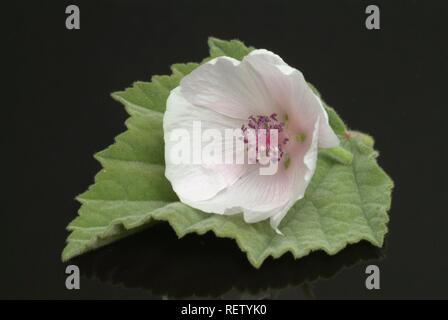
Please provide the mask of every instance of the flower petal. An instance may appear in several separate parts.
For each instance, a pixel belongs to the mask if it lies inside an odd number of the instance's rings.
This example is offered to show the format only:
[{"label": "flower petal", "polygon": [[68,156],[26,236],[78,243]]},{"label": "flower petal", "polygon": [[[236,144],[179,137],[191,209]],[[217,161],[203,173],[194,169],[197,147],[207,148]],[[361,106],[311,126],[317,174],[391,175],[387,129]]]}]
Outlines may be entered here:
[{"label": "flower petal", "polygon": [[320,117],[319,133],[318,142],[319,147],[327,148],[339,145],[339,140],[330,126],[327,114],[320,99],[311,89],[308,85],[302,73],[298,70],[289,66],[277,55],[264,49],[260,49],[252,52],[243,59],[243,63],[251,66],[255,72],[257,72],[263,80],[269,93],[273,97],[278,108],[282,109],[284,113],[288,114],[290,130],[297,132],[306,131],[312,128],[317,117]]},{"label": "flower petal", "polygon": [[[221,164],[193,164],[193,153],[190,151],[190,163],[179,163],[174,161],[172,153],[179,146],[180,140],[174,140],[172,135],[175,130],[184,130],[187,136],[194,139],[194,121],[200,122],[202,130],[213,129],[223,132],[228,128],[238,128],[242,125],[240,120],[227,117],[205,108],[194,106],[185,99],[180,88],[176,87],[171,93],[167,101],[167,107],[164,117],[163,125],[164,127],[166,176],[171,183],[174,190],[181,200],[186,202],[206,200],[214,196],[219,192],[235,182],[242,175],[247,171],[247,165],[243,164],[233,164],[229,165]],[[219,142],[221,146],[225,147],[225,135]],[[184,141],[189,143],[189,147],[192,151],[192,141]]]},{"label": "flower petal", "polygon": [[315,170],[317,158],[319,126],[320,123],[319,118],[314,122],[313,131],[308,132],[311,138],[292,155],[291,165],[286,169],[283,165],[283,163],[279,163],[278,172],[274,175],[260,175],[258,166],[254,166],[232,185],[222,190],[216,196],[204,201],[186,202],[191,206],[210,213],[227,214],[232,214],[243,212],[244,220],[248,223],[255,223],[270,218],[272,227],[278,231],[278,226],[290,208],[294,205],[296,201],[302,198]]},{"label": "flower petal", "polygon": [[270,176],[264,175],[260,175],[258,165],[252,165],[249,171],[232,185],[218,193],[216,196],[205,201],[201,201],[187,204],[206,212],[222,214],[232,214],[240,212],[244,213],[245,221],[251,223],[260,221],[270,217],[269,212],[284,205],[289,199],[288,195],[292,182],[289,175],[284,172],[277,172],[277,174]]},{"label": "flower petal", "polygon": [[250,69],[247,68],[237,60],[227,57],[218,57],[200,66],[192,73],[182,79],[180,86],[183,94],[187,100],[195,106],[204,107],[229,117],[247,120],[249,116],[261,114],[270,114],[274,111],[272,100],[265,88],[262,79]]},{"label": "flower petal", "polygon": [[287,213],[290,208],[294,205],[296,201],[302,199],[314,173],[316,168],[318,153],[318,139],[320,130],[319,129],[321,121],[319,117],[315,122],[313,130],[311,134],[312,139],[308,142],[308,146],[304,149],[300,149],[297,153],[292,155],[292,168],[294,175],[292,193],[290,200],[286,205],[280,208],[276,212],[271,215],[270,222],[271,226],[278,232],[281,233],[278,229],[280,223]]},{"label": "flower petal", "polygon": [[319,147],[324,148],[330,148],[338,146],[340,143],[339,139],[330,125],[328,115],[326,111],[320,98],[316,96],[322,111],[321,113],[320,122],[319,139],[318,143]]}]

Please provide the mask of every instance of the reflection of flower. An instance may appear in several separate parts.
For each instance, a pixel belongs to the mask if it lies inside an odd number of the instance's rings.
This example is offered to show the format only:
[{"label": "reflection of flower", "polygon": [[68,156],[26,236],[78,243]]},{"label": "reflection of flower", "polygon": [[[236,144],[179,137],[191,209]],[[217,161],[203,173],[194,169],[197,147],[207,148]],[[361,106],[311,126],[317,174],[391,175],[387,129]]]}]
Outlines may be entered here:
[{"label": "reflection of flower", "polygon": [[[182,202],[206,212],[222,214],[232,214],[243,212],[245,221],[251,223],[270,218],[271,225],[278,231],[277,227],[291,206],[298,200],[302,198],[315,170],[318,147],[325,148],[334,147],[339,144],[339,140],[329,125],[327,115],[320,100],[308,86],[301,72],[289,66],[278,56],[266,50],[255,50],[244,58],[241,62],[228,57],[219,57],[204,64],[182,79],[180,85],[171,92],[167,102],[167,108],[164,118],[166,175]],[[277,128],[279,132],[278,146],[279,154],[279,165],[275,175],[261,175],[258,169],[261,164],[175,164],[169,156],[173,143],[168,137],[172,130],[182,128],[191,132],[193,121],[201,121],[202,127],[212,129],[240,128],[244,132],[248,127],[257,130],[261,128]],[[218,141],[223,147],[226,141]]]}]

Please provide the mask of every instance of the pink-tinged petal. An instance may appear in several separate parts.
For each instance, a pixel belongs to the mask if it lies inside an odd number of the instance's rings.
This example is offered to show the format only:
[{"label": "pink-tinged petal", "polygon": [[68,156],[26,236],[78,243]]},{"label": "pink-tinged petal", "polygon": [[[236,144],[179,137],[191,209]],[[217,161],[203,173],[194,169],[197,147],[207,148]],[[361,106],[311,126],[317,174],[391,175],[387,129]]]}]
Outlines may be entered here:
[{"label": "pink-tinged petal", "polygon": [[330,126],[328,120],[328,116],[319,97],[310,89],[303,75],[300,71],[289,66],[277,55],[267,50],[261,49],[252,52],[244,58],[242,63],[251,66],[256,73],[258,73],[265,83],[267,89],[276,102],[277,107],[288,115],[290,130],[299,133],[313,127],[316,118],[320,116],[320,126],[318,141],[319,147],[326,148],[337,146],[339,144],[339,140]]},{"label": "pink-tinged petal", "polygon": [[195,106],[207,108],[223,115],[234,118],[245,120],[251,115],[266,114],[271,114],[274,108],[271,98],[265,88],[263,82],[256,73],[242,65],[239,61],[228,57],[218,57],[200,66],[193,72],[181,80],[180,86],[183,94],[187,100]]},{"label": "pink-tinged petal", "polygon": [[310,138],[302,144],[293,149],[290,154],[291,164],[288,168],[284,168],[284,163],[280,161],[277,173],[274,175],[260,175],[259,166],[252,166],[250,170],[233,184],[219,192],[217,195],[205,201],[186,202],[188,204],[205,212],[223,214],[234,214],[242,211],[245,222],[250,223],[258,222],[271,217],[271,224],[279,233],[278,226],[283,218],[296,201],[302,198],[315,170],[317,157],[318,145],[318,139],[320,119],[318,118],[315,122],[310,131],[306,133]]},{"label": "pink-tinged petal", "polygon": [[[171,154],[178,145],[180,140],[171,140],[171,134],[177,130],[185,130],[193,140],[193,127],[194,121],[201,121],[202,132],[208,129],[216,129],[223,133],[226,128],[237,128],[241,126],[241,121],[227,117],[205,108],[194,106],[185,99],[179,87],[172,91],[167,101],[167,107],[164,117],[163,126],[164,126],[166,177],[171,183],[174,190],[181,200],[185,202],[191,202],[207,200],[213,197],[222,190],[233,184],[236,181],[248,170],[248,164],[209,164],[205,163],[197,164],[193,164],[193,152],[190,150],[190,163],[175,163],[172,158]],[[219,143],[224,147],[226,145],[224,133],[223,138]],[[203,143],[203,148],[206,144],[207,143]],[[192,140],[189,145],[192,146]]]},{"label": "pink-tinged petal", "polygon": [[320,98],[316,96],[319,102],[321,109],[320,125],[318,126],[320,127],[319,134],[318,143],[319,147],[324,148],[330,148],[338,146],[340,144],[340,140],[339,139],[331,127],[329,123],[329,120],[328,115],[326,111]]},{"label": "pink-tinged petal", "polygon": [[267,175],[260,175],[258,166],[252,165],[251,169],[243,176],[232,185],[220,192],[214,197],[205,201],[201,201],[187,204],[206,212],[222,214],[231,214],[243,212],[245,221],[249,223],[254,223],[269,218],[271,212],[277,208],[282,206],[288,202],[289,198],[288,196],[292,187],[292,181],[290,175],[283,170],[279,170],[277,174],[269,176]]},{"label": "pink-tinged petal", "polygon": [[297,148],[296,150],[292,150],[291,157],[291,167],[287,170],[291,170],[292,175],[293,187],[291,191],[290,198],[287,204],[280,208],[270,216],[270,224],[278,233],[282,233],[278,229],[280,223],[287,213],[288,211],[296,202],[304,197],[306,189],[308,186],[315,171],[317,162],[318,152],[318,141],[320,129],[320,117],[315,121],[312,132],[307,132],[307,135],[311,137],[305,144],[304,148]]}]

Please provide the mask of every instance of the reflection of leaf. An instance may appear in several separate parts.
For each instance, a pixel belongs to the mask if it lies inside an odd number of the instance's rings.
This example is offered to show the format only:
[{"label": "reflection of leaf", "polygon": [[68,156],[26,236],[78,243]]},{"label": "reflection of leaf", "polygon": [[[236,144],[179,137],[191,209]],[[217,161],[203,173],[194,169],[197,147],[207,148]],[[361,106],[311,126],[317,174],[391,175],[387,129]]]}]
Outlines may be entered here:
[{"label": "reflection of leaf", "polygon": [[322,252],[316,252],[298,261],[287,255],[278,260],[268,259],[261,269],[254,269],[247,262],[242,254],[235,249],[235,245],[231,240],[215,238],[210,232],[203,236],[190,235],[179,241],[175,235],[166,224],[157,224],[151,228],[100,250],[77,258],[72,262],[78,265],[83,275],[88,278],[96,278],[100,281],[132,288],[141,288],[147,290],[156,297],[165,296],[176,298],[199,297],[222,297],[227,298],[250,297],[270,297],[299,288],[305,282],[311,282],[320,278],[330,278],[342,269],[353,266],[363,261],[382,258],[382,250],[363,242],[350,246],[334,256],[329,256]]},{"label": "reflection of leaf", "polygon": [[[103,167],[96,177],[94,185],[77,199],[82,203],[78,217],[67,226],[71,233],[62,257],[65,260],[105,245],[147,227],[154,221],[167,221],[180,237],[190,233],[203,234],[212,230],[216,235],[235,239],[241,250],[246,251],[249,261],[258,268],[268,256],[277,258],[289,251],[298,258],[320,249],[330,254],[335,254],[349,244],[358,242],[363,239],[381,248],[387,230],[388,214],[392,182],[376,163],[376,154],[371,143],[366,143],[361,134],[354,134],[351,139],[343,141],[342,146],[354,154],[351,166],[338,163],[323,153],[319,157],[316,172],[304,198],[296,203],[279,226],[285,236],[277,235],[266,221],[255,224],[245,224],[241,215],[223,216],[203,213],[179,202],[164,174],[164,148],[162,122],[166,100],[171,89],[177,86],[181,78],[199,65],[191,63],[174,65],[172,76],[154,76],[151,82],[136,82],[133,87],[113,94],[114,98],[122,103],[131,116],[126,123],[128,130],[116,138],[116,143],[96,155]],[[227,41],[209,39],[211,56],[225,55],[240,59],[251,50],[238,41]],[[341,138],[346,131],[346,127],[334,110],[327,106],[330,123]]]}]

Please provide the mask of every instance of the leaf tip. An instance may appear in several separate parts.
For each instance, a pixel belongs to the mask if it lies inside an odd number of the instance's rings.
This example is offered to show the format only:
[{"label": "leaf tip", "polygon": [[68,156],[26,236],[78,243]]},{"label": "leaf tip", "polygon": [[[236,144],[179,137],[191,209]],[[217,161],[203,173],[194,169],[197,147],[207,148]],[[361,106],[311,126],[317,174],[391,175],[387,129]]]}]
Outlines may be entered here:
[{"label": "leaf tip", "polygon": [[69,250],[69,244],[67,244],[64,248],[60,256],[61,261],[64,263],[68,261],[72,258],[72,255]]},{"label": "leaf tip", "polygon": [[111,98],[118,102],[121,102],[121,95],[125,92],[123,91],[117,91],[110,93]]}]

